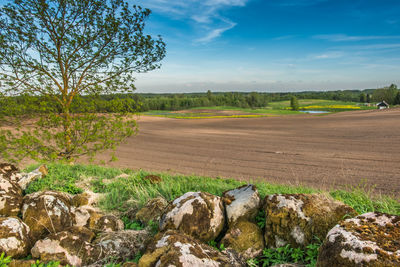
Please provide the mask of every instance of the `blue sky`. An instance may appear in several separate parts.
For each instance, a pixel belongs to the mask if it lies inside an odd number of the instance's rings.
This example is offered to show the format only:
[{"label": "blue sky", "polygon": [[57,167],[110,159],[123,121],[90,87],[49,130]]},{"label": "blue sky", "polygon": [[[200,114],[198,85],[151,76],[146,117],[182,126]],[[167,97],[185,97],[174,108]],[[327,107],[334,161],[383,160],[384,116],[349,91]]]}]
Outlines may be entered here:
[{"label": "blue sky", "polygon": [[161,34],[167,44],[167,55],[160,70],[138,75],[137,82],[138,92],[203,92],[209,89],[213,91],[259,91],[263,92],[376,88],[394,83],[400,84],[400,0],[205,0],[201,1],[187,0],[141,0],[129,2],[150,8],[153,12],[147,23],[147,32],[151,34]]},{"label": "blue sky", "polygon": [[[126,0],[131,4],[135,4],[152,9],[152,14],[146,24],[146,33],[153,35],[161,35],[167,44],[167,55],[160,70],[137,75],[137,92],[169,92],[244,91],[276,92],[281,91],[330,90],[377,88],[394,83],[400,85],[400,0],[200,0]],[[0,5],[6,1],[0,0]]]}]

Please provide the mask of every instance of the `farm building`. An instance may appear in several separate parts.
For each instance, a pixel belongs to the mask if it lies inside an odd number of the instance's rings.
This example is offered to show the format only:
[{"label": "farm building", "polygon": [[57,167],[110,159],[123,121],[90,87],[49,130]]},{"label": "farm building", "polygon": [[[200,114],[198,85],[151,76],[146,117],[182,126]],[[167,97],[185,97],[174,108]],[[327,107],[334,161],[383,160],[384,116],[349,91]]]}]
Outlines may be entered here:
[{"label": "farm building", "polygon": [[383,101],[381,102],[376,104],[377,108],[380,109],[384,109],[389,108],[389,104],[385,101]]}]

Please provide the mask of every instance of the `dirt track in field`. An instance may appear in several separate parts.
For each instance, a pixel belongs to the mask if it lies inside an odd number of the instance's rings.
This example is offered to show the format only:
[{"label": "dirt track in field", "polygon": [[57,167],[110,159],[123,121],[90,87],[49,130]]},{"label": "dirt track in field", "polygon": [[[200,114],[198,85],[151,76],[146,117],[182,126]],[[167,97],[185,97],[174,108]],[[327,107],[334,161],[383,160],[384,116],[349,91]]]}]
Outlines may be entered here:
[{"label": "dirt track in field", "polygon": [[128,139],[127,143],[119,147],[116,154],[120,161],[109,164],[114,166],[176,173],[226,177],[249,180],[261,180],[295,185],[300,184],[326,189],[343,187],[347,185],[358,185],[362,179],[369,185],[376,185],[377,190],[384,193],[400,196],[400,109],[374,110],[337,113],[323,116],[307,115],[235,119],[200,119],[196,120],[176,119],[142,116],[139,121],[140,135]]}]

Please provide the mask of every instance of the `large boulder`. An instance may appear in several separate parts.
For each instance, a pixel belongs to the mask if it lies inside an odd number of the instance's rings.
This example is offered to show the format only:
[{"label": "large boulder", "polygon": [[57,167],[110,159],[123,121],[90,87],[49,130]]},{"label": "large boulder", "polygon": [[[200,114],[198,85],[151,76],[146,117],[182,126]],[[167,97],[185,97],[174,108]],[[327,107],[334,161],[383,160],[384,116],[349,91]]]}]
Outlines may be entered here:
[{"label": "large boulder", "polygon": [[135,218],[137,220],[141,222],[146,224],[150,221],[157,222],[159,222],[161,216],[165,208],[167,207],[168,203],[165,199],[161,197],[157,197],[148,201],[143,208],[142,208],[136,213]]},{"label": "large boulder", "polygon": [[19,172],[19,170],[15,165],[8,163],[0,163],[0,177],[7,178],[5,179],[10,179],[12,175]]},{"label": "large boulder", "polygon": [[237,252],[240,256],[246,259],[251,259],[256,257],[260,255],[264,248],[264,239],[262,231],[257,225],[251,222],[245,221],[239,221],[238,223],[231,227],[221,241],[225,248],[230,248]]},{"label": "large boulder", "polygon": [[23,200],[22,191],[21,187],[17,184],[8,179],[0,176],[0,216],[18,216],[20,212]]},{"label": "large boulder", "polygon": [[340,266],[344,267],[351,266],[366,266],[370,267],[393,266],[400,266],[400,216],[389,215],[382,213],[366,213],[355,218],[346,220],[341,222],[329,231],[323,244],[320,248],[317,264],[318,267],[333,266]]},{"label": "large boulder", "polygon": [[10,256],[13,258],[22,258],[28,255],[31,244],[29,235],[30,231],[29,227],[17,217],[0,217],[0,253],[3,252],[8,256]]},{"label": "large boulder", "polygon": [[170,229],[177,230],[194,237],[204,242],[207,242],[215,239],[223,229],[225,220],[223,205],[220,197],[208,193],[200,192],[189,192],[174,200],[168,206],[160,221],[159,229],[163,231]]},{"label": "large boulder", "polygon": [[247,266],[236,262],[206,244],[202,243],[191,237],[176,231],[169,230],[165,232],[157,234],[148,246],[145,254],[141,258],[139,262],[139,267],[152,267],[156,266],[159,267],[176,266],[189,267],[193,266],[200,267],[225,266]]},{"label": "large boulder", "polygon": [[265,233],[265,238],[266,246],[273,248],[283,246],[289,244],[293,247],[303,247],[313,242],[315,237],[323,240],[330,229],[340,221],[345,218],[350,218],[357,215],[356,211],[343,203],[335,200],[322,194],[285,194],[287,195],[278,194],[265,197],[264,207],[266,216]]},{"label": "large boulder", "polygon": [[52,234],[42,240],[37,241],[31,251],[32,257],[44,261],[58,261],[63,265],[67,264],[78,267],[80,266],[89,264],[98,260],[102,256],[102,252],[100,248],[90,243],[96,235],[88,229],[83,227],[72,227],[64,231],[54,234]]},{"label": "large boulder", "polygon": [[111,258],[113,262],[124,262],[132,258],[139,253],[143,253],[148,242],[152,236],[149,230],[124,230],[116,232],[101,233],[92,243],[100,247],[103,252],[103,263],[107,263]]},{"label": "large boulder", "polygon": [[257,214],[259,210],[260,204],[260,197],[258,191],[254,185],[245,185],[238,188],[224,192],[223,194],[223,198],[225,205],[227,218],[229,226],[233,225],[239,220],[254,221]]},{"label": "large boulder", "polygon": [[71,198],[68,194],[62,192],[48,191],[43,192],[37,192],[25,196],[22,209],[22,216],[23,220],[30,228],[32,237],[34,241],[45,237],[51,233],[56,233],[66,229],[67,228],[73,226],[74,222],[74,216],[73,216],[70,202]]}]

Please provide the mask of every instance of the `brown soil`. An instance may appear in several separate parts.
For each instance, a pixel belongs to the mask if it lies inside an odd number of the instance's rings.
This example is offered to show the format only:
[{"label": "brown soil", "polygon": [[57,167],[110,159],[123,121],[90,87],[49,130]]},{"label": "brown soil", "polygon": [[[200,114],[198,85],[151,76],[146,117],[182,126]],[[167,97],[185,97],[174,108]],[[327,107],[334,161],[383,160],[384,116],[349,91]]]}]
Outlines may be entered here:
[{"label": "brown soil", "polygon": [[[362,181],[369,185],[376,185],[376,190],[389,194],[400,195],[400,109],[376,110],[345,112],[323,116],[307,115],[235,119],[204,119],[196,120],[176,119],[142,116],[139,121],[139,136],[129,138],[126,144],[120,146],[117,150],[118,161],[109,164],[113,166],[176,173],[201,175],[215,177],[229,177],[238,179],[255,180],[292,184],[301,184],[326,189],[335,188],[358,184]],[[105,154],[100,157],[106,158]]]}]

